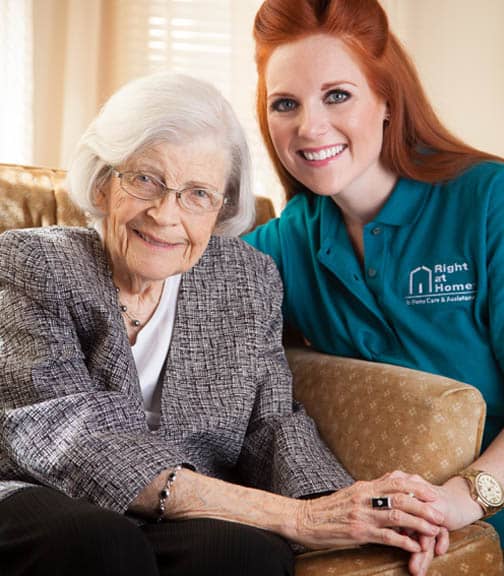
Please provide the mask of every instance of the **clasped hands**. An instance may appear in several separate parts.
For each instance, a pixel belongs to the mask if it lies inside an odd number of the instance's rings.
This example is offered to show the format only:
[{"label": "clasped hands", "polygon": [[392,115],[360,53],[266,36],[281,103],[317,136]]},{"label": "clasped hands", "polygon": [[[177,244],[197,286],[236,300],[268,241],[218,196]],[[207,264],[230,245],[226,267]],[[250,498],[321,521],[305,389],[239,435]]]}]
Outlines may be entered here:
[{"label": "clasped hands", "polygon": [[[424,576],[434,556],[445,554],[449,545],[449,531],[478,520],[478,511],[469,504],[467,515],[460,511],[466,509],[467,491],[461,483],[458,495],[462,507],[453,506],[453,491],[443,486],[434,486],[419,476],[395,471],[372,481],[358,481],[351,486],[325,497],[302,501],[297,520],[299,542],[310,548],[342,548],[369,543],[375,543],[398,547],[412,553],[409,564],[410,573],[415,576]],[[372,498],[383,497],[389,498],[390,508],[373,508],[371,504]]]}]

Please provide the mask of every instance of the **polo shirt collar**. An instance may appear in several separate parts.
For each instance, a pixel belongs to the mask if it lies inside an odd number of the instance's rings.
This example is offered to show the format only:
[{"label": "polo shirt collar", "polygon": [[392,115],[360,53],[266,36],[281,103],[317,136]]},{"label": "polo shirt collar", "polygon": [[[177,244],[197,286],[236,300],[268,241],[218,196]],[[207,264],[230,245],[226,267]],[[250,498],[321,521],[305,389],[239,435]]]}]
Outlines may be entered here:
[{"label": "polo shirt collar", "polygon": [[397,182],[389,198],[373,222],[387,225],[400,226],[412,223],[419,213],[428,196],[428,191],[430,184],[404,178],[400,178]]},{"label": "polo shirt collar", "polygon": [[[399,178],[388,200],[373,221],[374,224],[379,223],[385,225],[400,226],[409,224],[414,221],[428,197],[428,191],[431,185],[417,181],[404,178]],[[338,242],[349,242],[347,233],[343,223],[340,210],[335,202],[328,196],[309,197],[319,209],[321,221],[320,228],[320,240],[321,246],[330,246],[334,240]]]}]

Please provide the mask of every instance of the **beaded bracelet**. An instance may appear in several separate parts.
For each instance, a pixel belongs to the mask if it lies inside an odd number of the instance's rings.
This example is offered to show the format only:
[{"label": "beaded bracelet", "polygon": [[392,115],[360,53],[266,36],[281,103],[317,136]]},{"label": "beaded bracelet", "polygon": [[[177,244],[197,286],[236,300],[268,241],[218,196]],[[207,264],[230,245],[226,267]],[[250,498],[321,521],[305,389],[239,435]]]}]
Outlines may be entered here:
[{"label": "beaded bracelet", "polygon": [[166,502],[170,495],[171,489],[174,482],[175,482],[178,471],[182,469],[182,465],[178,465],[169,472],[164,488],[161,491],[159,495],[159,502],[158,515],[157,522],[162,522],[164,519],[164,515],[166,508]]}]

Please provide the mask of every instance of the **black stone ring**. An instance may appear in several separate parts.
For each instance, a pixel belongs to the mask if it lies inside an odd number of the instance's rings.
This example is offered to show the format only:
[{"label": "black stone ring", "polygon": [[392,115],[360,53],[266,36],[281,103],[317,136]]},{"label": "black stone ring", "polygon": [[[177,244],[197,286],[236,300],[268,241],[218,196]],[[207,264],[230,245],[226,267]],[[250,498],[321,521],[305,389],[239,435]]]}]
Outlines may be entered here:
[{"label": "black stone ring", "polygon": [[387,496],[382,496],[384,497],[377,497],[371,498],[371,504],[372,508],[380,509],[384,510],[388,510],[392,509],[392,505],[391,498]]}]

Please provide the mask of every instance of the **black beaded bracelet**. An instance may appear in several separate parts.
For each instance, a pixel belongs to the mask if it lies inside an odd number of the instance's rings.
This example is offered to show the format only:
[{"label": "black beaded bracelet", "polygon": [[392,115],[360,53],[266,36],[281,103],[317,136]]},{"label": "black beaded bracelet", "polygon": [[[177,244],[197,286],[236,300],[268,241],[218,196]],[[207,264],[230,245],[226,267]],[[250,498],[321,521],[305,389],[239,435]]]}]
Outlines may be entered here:
[{"label": "black beaded bracelet", "polygon": [[178,471],[182,469],[182,465],[178,465],[169,472],[164,488],[161,491],[159,495],[159,502],[158,515],[157,522],[161,522],[164,520],[164,516],[166,508],[166,502],[170,495],[172,485],[175,482]]}]

